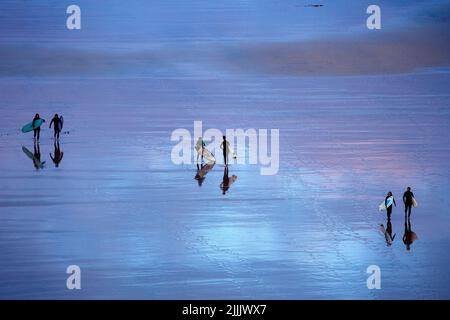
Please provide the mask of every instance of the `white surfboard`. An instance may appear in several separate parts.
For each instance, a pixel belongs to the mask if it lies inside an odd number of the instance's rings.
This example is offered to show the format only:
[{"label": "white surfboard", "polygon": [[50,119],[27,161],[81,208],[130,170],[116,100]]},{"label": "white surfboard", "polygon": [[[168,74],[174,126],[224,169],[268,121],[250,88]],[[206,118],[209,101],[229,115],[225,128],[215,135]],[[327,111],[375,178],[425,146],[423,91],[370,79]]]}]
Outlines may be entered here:
[{"label": "white surfboard", "polygon": [[58,130],[61,131],[62,131],[63,126],[64,122],[64,120],[63,116],[61,116],[59,117],[60,121],[58,125]]},{"label": "white surfboard", "polygon": [[203,159],[207,161],[208,163],[215,162],[216,160],[214,156],[208,149],[204,148],[203,149]]},{"label": "white surfboard", "polygon": [[199,138],[195,147],[196,150],[199,156],[203,151],[203,158],[206,162],[211,163],[216,161],[215,157],[214,156],[208,149],[204,147],[202,148],[203,141],[202,138]]},{"label": "white surfboard", "polygon": [[412,203],[413,207],[417,207],[418,205],[417,200],[416,202],[415,198],[412,198]]},{"label": "white surfboard", "polygon": [[[388,198],[387,201],[384,201],[379,205],[379,211],[385,210],[391,206],[392,206],[393,202],[393,196],[392,196]],[[387,202],[387,206],[386,203],[386,202]]]},{"label": "white surfboard", "polygon": [[383,234],[385,237],[386,242],[388,246],[392,245],[393,241],[395,237],[395,233],[394,236],[392,236],[388,233],[383,224],[380,225],[380,230]]}]

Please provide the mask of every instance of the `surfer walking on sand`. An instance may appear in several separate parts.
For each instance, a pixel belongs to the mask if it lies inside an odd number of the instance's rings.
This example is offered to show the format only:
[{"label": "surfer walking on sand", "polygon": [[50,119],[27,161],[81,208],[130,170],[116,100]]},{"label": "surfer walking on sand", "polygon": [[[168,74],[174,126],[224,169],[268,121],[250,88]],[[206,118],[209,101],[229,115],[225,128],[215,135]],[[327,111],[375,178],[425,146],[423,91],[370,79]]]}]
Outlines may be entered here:
[{"label": "surfer walking on sand", "polygon": [[411,187],[407,187],[407,189],[404,194],[403,196],[403,200],[405,207],[405,218],[407,214],[408,212],[408,218],[410,217],[414,199],[414,195],[412,191],[411,192]]},{"label": "surfer walking on sand", "polygon": [[59,140],[60,132],[62,127],[62,123],[61,118],[57,115],[59,114],[55,114],[50,123],[49,128],[51,128],[53,123],[54,131],[54,138],[58,140]]},{"label": "surfer walking on sand", "polygon": [[226,139],[226,136],[223,136],[223,140],[220,146],[221,149],[223,150],[224,164],[226,167],[228,164],[228,157],[229,143]]},{"label": "surfer walking on sand", "polygon": [[202,164],[204,160],[203,159],[205,144],[205,143],[202,138],[203,137],[199,137],[196,145],[195,148],[197,151],[197,164],[199,161],[199,156],[201,156],[201,162]]},{"label": "surfer walking on sand", "polygon": [[[33,117],[32,125],[34,133],[34,139],[39,141],[40,137],[40,127],[36,127],[35,124],[36,121],[40,119],[41,119],[39,114],[37,113],[36,112],[34,119]],[[42,118],[43,122],[45,122],[44,118],[43,120]]]},{"label": "surfer walking on sand", "polygon": [[[393,206],[394,204],[396,207],[395,197],[394,199],[393,195],[391,191],[389,191],[385,199],[385,204],[387,212],[387,216],[389,220],[390,220],[392,212]],[[392,202],[389,206],[388,203],[388,202],[391,197],[392,197]]]}]

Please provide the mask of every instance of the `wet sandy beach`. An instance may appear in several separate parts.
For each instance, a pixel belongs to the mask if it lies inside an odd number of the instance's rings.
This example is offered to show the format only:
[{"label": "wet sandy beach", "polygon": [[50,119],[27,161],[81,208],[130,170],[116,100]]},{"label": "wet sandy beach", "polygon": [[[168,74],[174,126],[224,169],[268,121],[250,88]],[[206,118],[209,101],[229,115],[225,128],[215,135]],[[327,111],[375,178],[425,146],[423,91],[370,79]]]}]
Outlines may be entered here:
[{"label": "wet sandy beach", "polygon": [[[0,133],[0,298],[70,299],[74,298],[205,299],[450,299],[450,276],[448,272],[450,241],[449,191],[450,166],[448,72],[423,71],[412,74],[368,77],[229,78],[56,79],[0,79],[0,109],[4,116]],[[194,120],[202,120],[204,128],[276,128],[280,130],[280,169],[276,176],[261,176],[258,165],[231,165],[229,171],[238,177],[225,196],[220,189],[224,167],[216,163],[200,187],[195,179],[196,165],[174,165],[170,158],[172,131],[177,128],[193,129]],[[40,151],[46,167],[38,171],[22,150],[22,145],[33,152],[33,137],[18,130],[38,111],[47,121],[41,134]],[[420,206],[412,212],[411,225],[418,238],[408,252],[402,240],[405,228],[401,196],[407,185],[412,187]],[[394,239],[392,246],[387,246],[379,224],[386,226],[386,216],[377,209],[387,191],[392,191],[397,201],[392,220]],[[59,143],[64,156],[57,169],[48,154],[55,151],[48,123],[55,111],[65,116],[65,126]],[[65,286],[67,265],[78,264],[82,271],[82,291],[68,291]],[[366,268],[373,264],[380,266],[382,273],[382,290],[368,290]]]}]

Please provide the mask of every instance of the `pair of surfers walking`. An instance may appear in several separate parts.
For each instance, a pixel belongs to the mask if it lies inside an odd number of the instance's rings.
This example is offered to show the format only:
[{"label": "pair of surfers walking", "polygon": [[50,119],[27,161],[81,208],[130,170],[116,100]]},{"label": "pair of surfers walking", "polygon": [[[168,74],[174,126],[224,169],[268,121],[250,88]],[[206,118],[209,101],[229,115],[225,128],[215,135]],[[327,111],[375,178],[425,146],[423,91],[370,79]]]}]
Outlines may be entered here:
[{"label": "pair of surfers walking", "polygon": [[[199,162],[199,158],[201,158],[201,162],[202,164],[206,158],[207,163],[211,162],[215,162],[215,158],[213,154],[206,148],[206,145],[202,137],[199,137],[196,145],[195,148],[197,151],[197,162]],[[236,156],[232,150],[229,141],[226,140],[226,136],[223,136],[223,140],[221,143],[220,147],[222,150],[224,162],[225,167],[227,167],[229,162],[229,157],[231,154],[233,158],[236,158]]]},{"label": "pair of surfers walking", "polygon": [[[411,187],[407,187],[407,188],[403,195],[403,200],[405,212],[405,217],[407,214],[408,218],[409,218],[411,214],[412,207],[417,205],[413,192],[411,191]],[[392,212],[393,206],[396,206],[395,198],[390,190],[387,194],[383,204],[379,206],[381,210],[381,208],[386,208],[388,218],[390,219]]]},{"label": "pair of surfers walking", "polygon": [[[34,135],[34,152],[32,152],[22,145],[22,150],[33,162],[34,167],[38,170],[44,168],[45,161],[41,161],[41,157],[40,144],[39,145],[41,127],[44,122],[45,124],[45,119],[40,117],[39,113],[36,113],[31,123],[27,124],[22,128],[22,132],[28,132],[33,131]],[[59,141],[60,133],[63,126],[63,117],[55,114],[50,123],[49,128],[52,128],[53,124],[54,134],[54,154],[49,154],[52,160],[56,167],[58,167],[63,157],[63,153],[60,148]]]},{"label": "pair of surfers walking", "polygon": [[[404,225],[404,234],[402,240],[405,245],[407,250],[409,251],[413,242],[417,239],[416,233],[412,230],[410,218],[411,214],[412,206],[416,207],[417,203],[412,192],[409,186],[404,193],[402,198],[404,205],[405,218]],[[396,204],[393,194],[389,190],[384,201],[380,206],[380,210],[386,208],[387,214],[387,219],[386,228],[384,228],[384,225],[381,225],[381,231],[384,233],[387,245],[390,246],[395,238],[396,234],[392,234],[392,228],[391,217],[393,208]]]},{"label": "pair of surfers walking", "polygon": [[[197,154],[197,173],[195,178],[198,182],[199,186],[201,186],[204,180],[206,175],[214,166],[216,160],[213,154],[207,149],[202,137],[199,138],[195,147]],[[229,176],[228,164],[230,154],[234,159],[236,156],[232,150],[229,141],[226,140],[226,136],[223,136],[223,140],[220,146],[222,150],[223,157],[224,161],[224,174],[220,187],[224,196],[229,189],[232,183],[236,182],[237,176],[235,175]],[[199,166],[199,158],[201,158],[201,163]],[[203,165],[205,159],[207,164]]]},{"label": "pair of surfers walking", "polygon": [[[63,118],[62,116],[58,116],[58,114],[55,114],[50,123],[49,128],[51,128],[53,124],[54,132],[54,136],[55,140],[59,140],[61,129],[62,131],[63,123]],[[34,139],[38,141],[39,141],[40,137],[40,129],[41,125],[45,122],[45,118],[43,120],[37,112],[31,123],[32,128],[34,135]]]}]

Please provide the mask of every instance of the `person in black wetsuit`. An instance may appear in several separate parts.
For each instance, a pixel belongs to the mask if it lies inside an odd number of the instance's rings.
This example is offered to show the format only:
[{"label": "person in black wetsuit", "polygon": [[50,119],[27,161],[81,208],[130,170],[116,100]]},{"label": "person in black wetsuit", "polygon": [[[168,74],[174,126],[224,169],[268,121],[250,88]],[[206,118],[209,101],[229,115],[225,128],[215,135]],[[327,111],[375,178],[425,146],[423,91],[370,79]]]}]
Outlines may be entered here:
[{"label": "person in black wetsuit", "polygon": [[414,195],[410,187],[408,187],[403,196],[403,200],[405,207],[405,218],[407,214],[408,212],[408,218],[410,217],[412,208]]},{"label": "person in black wetsuit", "polygon": [[60,126],[61,120],[58,115],[59,114],[55,114],[50,123],[49,127],[50,129],[53,123],[54,127],[54,138],[58,140],[59,140],[60,130]]},{"label": "person in black wetsuit", "polygon": [[[40,119],[41,119],[39,114],[37,112],[34,118],[33,117],[32,125],[34,133],[34,139],[39,141],[40,137],[40,127],[35,128],[35,122]],[[43,118],[42,120],[45,122],[45,121]]]},{"label": "person in black wetsuit", "polygon": [[[385,199],[385,204],[387,212],[387,216],[389,220],[390,220],[393,207],[394,204],[396,206],[395,198],[393,196],[392,192],[389,191]],[[388,208],[387,204],[388,200],[391,196],[393,200],[393,205],[390,205]]]},{"label": "person in black wetsuit", "polygon": [[224,165],[227,166],[228,164],[228,146],[229,142],[226,140],[226,136],[223,136],[223,140],[220,146],[221,149],[222,147],[224,160]]}]

